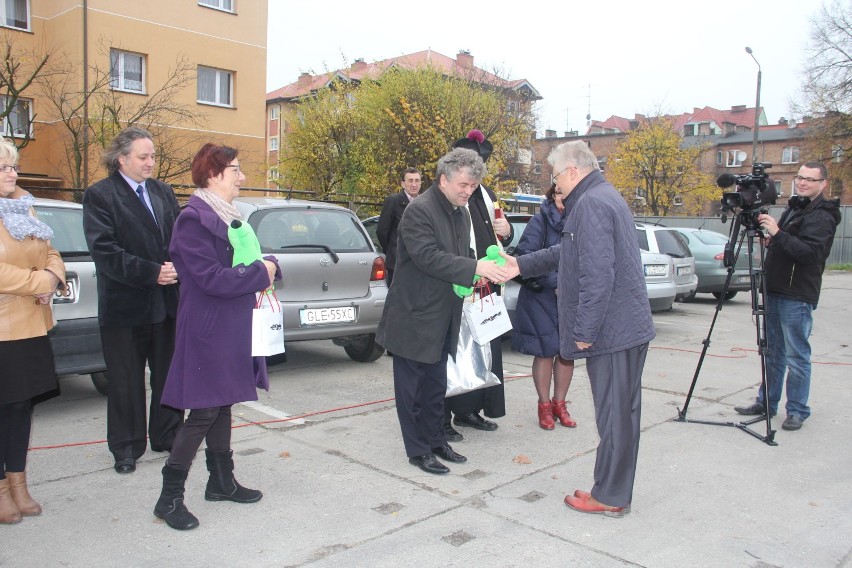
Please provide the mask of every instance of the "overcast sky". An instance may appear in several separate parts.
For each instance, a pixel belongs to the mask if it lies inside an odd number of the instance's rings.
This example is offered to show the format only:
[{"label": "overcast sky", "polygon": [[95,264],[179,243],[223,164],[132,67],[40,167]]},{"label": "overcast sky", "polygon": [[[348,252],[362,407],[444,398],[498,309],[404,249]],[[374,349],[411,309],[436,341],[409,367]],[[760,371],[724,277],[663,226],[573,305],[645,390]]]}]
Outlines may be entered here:
[{"label": "overcast sky", "polygon": [[460,49],[469,50],[476,65],[512,79],[526,78],[541,94],[539,132],[547,128],[562,133],[566,128],[585,132],[588,111],[593,120],[604,120],[613,114],[632,118],[634,114],[679,113],[706,106],[724,109],[741,104],[755,106],[757,66],[744,49],[751,46],[762,70],[761,104],[771,125],[781,117],[791,118],[790,103],[798,94],[812,18],[820,11],[821,0],[737,0],[733,2],[698,0],[594,0],[586,2],[466,2],[439,0],[415,3],[381,0],[357,2],[269,0],[267,92],[296,81],[302,71],[317,73],[339,69],[359,58],[371,62],[428,49],[454,58]]}]

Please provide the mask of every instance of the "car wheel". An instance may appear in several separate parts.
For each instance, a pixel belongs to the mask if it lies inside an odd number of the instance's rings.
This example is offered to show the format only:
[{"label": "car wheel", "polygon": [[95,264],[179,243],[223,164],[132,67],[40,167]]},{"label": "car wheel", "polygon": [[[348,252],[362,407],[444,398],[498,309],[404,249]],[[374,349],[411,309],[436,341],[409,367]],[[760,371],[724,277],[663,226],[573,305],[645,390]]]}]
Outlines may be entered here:
[{"label": "car wheel", "polygon": [[[728,291],[725,296],[724,299],[726,301],[731,299],[737,295],[737,291]],[[721,292],[713,292],[712,295],[718,300],[721,296]]]},{"label": "car wheel", "polygon": [[107,374],[104,370],[104,372],[99,372],[91,373],[90,377],[95,388],[101,395],[108,396],[108,381]]},{"label": "car wheel", "polygon": [[357,362],[372,362],[378,360],[384,353],[384,348],[375,341],[375,334],[367,334],[360,336],[344,346],[344,350],[351,359]]},{"label": "car wheel", "polygon": [[689,302],[693,301],[696,295],[696,291],[692,291],[692,292],[680,296],[679,299],[680,302]]}]

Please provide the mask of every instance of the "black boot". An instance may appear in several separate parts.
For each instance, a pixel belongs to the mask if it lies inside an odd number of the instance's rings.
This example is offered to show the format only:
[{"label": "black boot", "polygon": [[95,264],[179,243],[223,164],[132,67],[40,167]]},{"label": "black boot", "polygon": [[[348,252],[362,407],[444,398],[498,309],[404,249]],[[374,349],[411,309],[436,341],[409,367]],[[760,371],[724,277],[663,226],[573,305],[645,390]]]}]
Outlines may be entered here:
[{"label": "black boot", "polygon": [[220,501],[227,500],[239,503],[253,503],[259,501],[262,497],[261,491],[244,488],[235,480],[233,473],[234,466],[231,449],[226,452],[216,452],[206,449],[207,466],[210,476],[205,493],[205,499],[209,501]]},{"label": "black boot", "polygon": [[199,526],[199,520],[184,506],[184,489],[189,470],[180,469],[167,464],[162,468],[163,484],[161,494],[154,510],[154,516],[164,520],[169,527],[179,530],[189,530]]}]

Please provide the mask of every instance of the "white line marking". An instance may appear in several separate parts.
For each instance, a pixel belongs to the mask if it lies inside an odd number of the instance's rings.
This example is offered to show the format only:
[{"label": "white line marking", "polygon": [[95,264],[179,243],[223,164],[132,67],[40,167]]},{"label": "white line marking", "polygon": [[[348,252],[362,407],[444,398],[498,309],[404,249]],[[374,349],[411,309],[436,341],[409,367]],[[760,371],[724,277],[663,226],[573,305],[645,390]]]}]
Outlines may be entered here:
[{"label": "white line marking", "polygon": [[[293,416],[279,410],[256,401],[246,401],[239,404],[277,419],[286,419]],[[305,420],[300,418],[287,421],[293,424],[304,424]]]}]

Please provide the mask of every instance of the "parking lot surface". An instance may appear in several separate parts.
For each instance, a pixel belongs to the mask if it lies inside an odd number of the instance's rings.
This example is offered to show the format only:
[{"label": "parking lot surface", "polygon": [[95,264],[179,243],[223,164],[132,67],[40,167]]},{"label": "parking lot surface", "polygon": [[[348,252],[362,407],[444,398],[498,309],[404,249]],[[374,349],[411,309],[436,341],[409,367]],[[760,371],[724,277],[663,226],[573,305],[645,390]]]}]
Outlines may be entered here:
[{"label": "parking lot surface", "polygon": [[[288,347],[289,362],[271,368],[271,390],[256,403],[235,406],[233,440],[237,480],[265,493],[260,503],[248,505],[204,501],[207,474],[202,453],[190,473],[185,501],[202,526],[186,533],[172,530],[151,514],[159,492],[164,454],[147,452],[132,475],[117,476],[105,443],[105,399],[95,392],[87,376],[62,379],[62,395],[37,406],[28,471],[32,494],[44,506],[44,515],[0,528],[0,565],[12,567],[193,566],[428,567],[600,566],[693,567],[852,567],[852,439],[849,326],[852,315],[852,273],[827,272],[813,334],[812,416],[798,433],[780,430],[783,411],[771,424],[777,446],[773,447],[735,427],[674,421],[689,389],[716,305],[709,295],[654,315],[657,337],[651,345],[643,379],[643,427],[632,511],[620,519],[581,514],[563,505],[564,495],[591,487],[597,437],[586,367],[579,363],[568,398],[578,428],[543,431],[537,425],[535,392],[529,376],[531,357],[512,352],[510,342],[504,342],[507,412],[494,433],[461,429],[466,439],[453,447],[470,459],[444,476],[428,475],[406,462],[394,406],[390,356],[368,364],[355,363],[329,341],[296,343]],[[732,409],[755,395],[761,374],[749,294],[741,293],[720,311],[686,417],[738,424],[740,419]],[[765,421],[751,427],[765,435]]]}]

